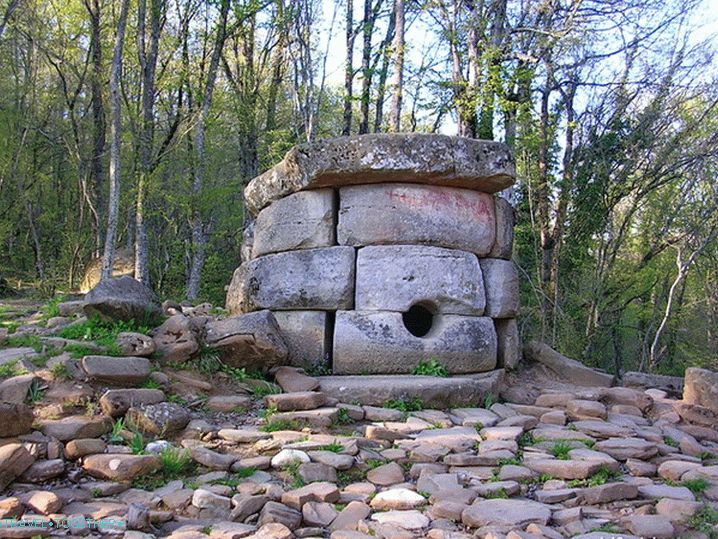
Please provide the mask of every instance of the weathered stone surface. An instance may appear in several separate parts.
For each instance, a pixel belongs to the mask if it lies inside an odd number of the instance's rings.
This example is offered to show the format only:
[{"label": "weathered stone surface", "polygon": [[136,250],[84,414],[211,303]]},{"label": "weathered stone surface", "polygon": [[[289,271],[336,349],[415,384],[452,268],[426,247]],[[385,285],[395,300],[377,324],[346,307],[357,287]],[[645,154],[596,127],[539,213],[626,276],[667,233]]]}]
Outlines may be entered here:
[{"label": "weathered stone surface", "polygon": [[524,461],[524,466],[539,474],[547,474],[559,479],[584,479],[594,474],[600,470],[603,465],[600,461],[561,460],[555,459],[540,459],[528,459]]},{"label": "weathered stone surface", "polygon": [[163,402],[155,404],[143,405],[132,407],[127,411],[126,417],[126,421],[141,431],[161,436],[170,435],[183,429],[188,423],[190,419],[190,414],[185,408],[178,404],[169,402]]},{"label": "weathered stone surface", "polygon": [[0,401],[8,403],[25,403],[30,387],[39,380],[34,374],[21,374],[23,375],[13,376],[0,382]]},{"label": "weathered stone surface", "polygon": [[227,293],[226,307],[233,315],[262,309],[285,310],[330,310],[351,308],[354,300],[354,276],[355,254],[353,248],[341,246],[301,250],[266,255],[244,263],[235,271]]},{"label": "weathered stone surface", "polygon": [[34,419],[32,407],[22,403],[0,402],[0,438],[11,437],[27,433],[31,430]]},{"label": "weathered stone surface", "polygon": [[442,409],[458,406],[483,403],[487,395],[497,396],[503,379],[504,370],[496,370],[488,373],[466,376],[457,376],[446,378],[422,376],[382,375],[347,376],[329,376],[319,377],[321,391],[342,402],[359,402],[365,405],[382,406],[387,400],[410,400],[415,397],[421,399],[425,406]]},{"label": "weathered stone surface", "polygon": [[684,402],[705,407],[717,413],[718,413],[718,373],[705,369],[692,367],[685,370],[685,385],[683,395]]},{"label": "weathered stone surface", "polygon": [[483,315],[485,300],[480,267],[475,255],[459,250],[417,245],[400,245],[396,246],[370,246],[359,249],[357,256],[356,277],[356,310],[407,312],[415,303],[427,306],[433,311],[444,314]]},{"label": "weathered stone surface", "polygon": [[96,454],[85,457],[83,464],[84,470],[93,477],[118,481],[126,481],[138,476],[150,473],[160,468],[160,462],[158,457],[145,455],[111,454]]},{"label": "weathered stone surface", "polygon": [[108,432],[112,429],[112,423],[111,419],[105,416],[99,416],[89,417],[82,415],[71,416],[58,420],[45,420],[41,422],[40,429],[43,434],[53,437],[63,442],[79,438],[96,438]]},{"label": "weathered stone surface", "polygon": [[584,489],[580,492],[584,502],[588,505],[594,505],[612,502],[617,500],[632,499],[638,497],[638,487],[633,484],[617,482]]},{"label": "weathered stone surface", "polygon": [[152,290],[129,276],[125,275],[117,278],[106,279],[95,286],[85,297],[84,312],[88,318],[97,316],[104,320],[116,321],[121,320],[134,320],[139,323],[150,323],[158,319],[162,314],[159,302]]},{"label": "weathered stone surface", "polygon": [[655,443],[638,438],[612,438],[607,440],[596,443],[594,447],[597,450],[608,454],[616,459],[625,461],[629,458],[645,460],[655,455],[658,451]]},{"label": "weathered stone surface", "polygon": [[422,244],[464,250],[484,257],[492,248],[496,232],[494,205],[491,195],[453,188],[404,184],[382,184],[348,187],[340,189],[340,205],[337,229],[337,240],[340,245],[358,246],[384,244]]},{"label": "weathered stone surface", "polygon": [[268,395],[265,398],[265,404],[269,407],[274,407],[279,412],[299,410],[310,410],[318,408],[322,406],[326,403],[326,395],[320,392],[306,391],[302,392],[287,393]]},{"label": "weathered stone surface", "polygon": [[514,227],[516,219],[514,210],[510,203],[505,199],[498,196],[494,196],[496,220],[496,238],[491,250],[487,256],[491,258],[510,260],[512,255],[513,247]]},{"label": "weathered stone surface", "polygon": [[38,460],[32,464],[29,468],[24,471],[20,478],[22,482],[37,483],[44,482],[59,476],[65,472],[64,461],[61,459],[52,459],[50,460]]},{"label": "weathered stone surface", "polygon": [[515,165],[508,146],[496,142],[438,135],[414,134],[374,134],[358,136],[341,137],[300,145],[289,151],[281,162],[249,183],[244,193],[249,212],[255,215],[268,204],[293,192],[330,186],[399,181],[461,187],[492,193],[506,188],[515,181]]},{"label": "weathered stone surface", "polygon": [[82,360],[81,365],[90,380],[115,385],[132,385],[141,384],[149,377],[151,370],[150,362],[147,358],[137,357],[88,356],[85,356]]},{"label": "weathered stone surface", "polygon": [[331,335],[327,330],[327,313],[322,311],[274,311],[274,315],[288,350],[287,361],[289,365],[308,369],[319,368],[326,365],[331,348]]},{"label": "weathered stone surface", "polygon": [[631,515],[623,521],[626,528],[635,535],[641,537],[651,537],[657,539],[667,539],[675,537],[675,530],[671,522],[666,516],[660,515]]},{"label": "weathered stone surface", "polygon": [[609,387],[613,384],[614,376],[594,370],[589,368],[577,361],[566,357],[557,352],[544,343],[536,341],[531,341],[524,346],[524,356],[529,359],[543,364],[547,366],[557,374],[574,384],[584,386]]},{"label": "weathered stone surface", "polygon": [[684,378],[675,376],[660,375],[631,371],[623,373],[622,381],[625,386],[645,388],[653,388],[663,390],[673,394],[681,394],[684,386]]},{"label": "weathered stone surface", "polygon": [[[121,248],[114,251],[113,262],[112,277],[131,276],[134,274],[134,248]],[[85,268],[85,272],[80,285],[80,292],[85,294],[92,290],[101,281],[102,257],[98,257],[90,260]],[[66,315],[61,312],[62,317]]]},{"label": "weathered stone surface", "polygon": [[114,389],[106,391],[100,398],[99,403],[102,410],[106,415],[113,417],[119,417],[124,415],[130,407],[139,405],[159,403],[165,401],[165,395],[163,391],[158,389],[138,388],[126,388],[122,389]]},{"label": "weathered stone surface", "polygon": [[502,526],[523,527],[531,523],[546,525],[551,517],[551,510],[549,506],[532,501],[495,499],[477,502],[465,509],[462,514],[462,522],[467,526],[479,528],[485,526]]},{"label": "weathered stone surface", "polygon": [[195,461],[208,468],[214,470],[220,470],[224,471],[229,470],[233,463],[238,460],[238,456],[219,453],[202,446],[193,446],[188,449],[191,456]]},{"label": "weathered stone surface", "polygon": [[270,253],[330,246],[334,244],[335,237],[334,216],[336,211],[334,192],[330,189],[298,192],[277,200],[259,212],[254,224],[254,239],[252,249],[252,258]]},{"label": "weathered stone surface", "polygon": [[276,382],[285,392],[293,392],[312,391],[319,388],[319,379],[308,376],[295,368],[286,366],[278,368],[274,374]]},{"label": "weathered stone surface", "polygon": [[26,493],[22,498],[23,503],[33,511],[39,514],[47,515],[51,513],[58,513],[61,509],[63,505],[63,501],[54,492],[35,490]]},{"label": "weathered stone surface", "polygon": [[494,320],[497,337],[497,367],[511,370],[517,368],[522,356],[522,350],[517,321],[512,318],[508,319],[498,319]]},{"label": "weathered stone surface", "polygon": [[275,318],[271,311],[265,310],[257,312],[245,314],[207,323],[205,341],[208,346],[219,351],[221,360],[228,365],[237,368],[250,368],[267,369],[278,364],[282,364],[287,358],[287,347],[281,334]]},{"label": "weathered stone surface", "polygon": [[218,395],[209,398],[206,403],[207,409],[211,411],[220,412],[237,412],[250,408],[253,400],[247,395]]},{"label": "weathered stone surface", "polygon": [[518,314],[519,302],[519,286],[518,273],[512,261],[490,258],[485,258],[479,260],[484,282],[484,287],[486,295],[486,302],[485,315],[494,318],[509,318],[514,317]]},{"label": "weathered stone surface", "polygon": [[170,317],[160,326],[153,333],[153,340],[157,350],[157,354],[161,360],[170,363],[182,363],[186,361],[196,354],[199,349],[199,345],[195,336],[191,328],[190,320],[182,314],[177,314]]},{"label": "weathered stone surface", "polygon": [[484,372],[495,368],[497,343],[493,321],[485,317],[472,317],[456,315],[434,315],[429,332],[423,337],[414,337],[405,326],[401,313],[377,311],[337,311],[334,337],[333,370],[335,374],[388,374],[411,373],[418,363],[434,356],[439,357],[450,373],[454,374]]},{"label": "weathered stone surface", "polygon": [[15,478],[19,476],[33,464],[35,460],[34,456],[30,454],[24,446],[20,444],[13,443],[0,446],[0,491],[3,491]]},{"label": "weathered stone surface", "polygon": [[65,456],[70,460],[74,460],[92,454],[104,453],[107,444],[102,440],[97,438],[82,438],[80,439],[70,440],[65,446]]},{"label": "weathered stone surface", "polygon": [[116,342],[122,354],[126,356],[147,357],[151,356],[155,352],[156,348],[155,343],[151,337],[139,333],[131,332],[120,332],[116,338]]},{"label": "weathered stone surface", "polygon": [[427,504],[427,500],[419,494],[411,490],[404,488],[393,488],[379,493],[373,498],[370,505],[374,509],[378,511],[393,510],[405,510],[414,509]]}]

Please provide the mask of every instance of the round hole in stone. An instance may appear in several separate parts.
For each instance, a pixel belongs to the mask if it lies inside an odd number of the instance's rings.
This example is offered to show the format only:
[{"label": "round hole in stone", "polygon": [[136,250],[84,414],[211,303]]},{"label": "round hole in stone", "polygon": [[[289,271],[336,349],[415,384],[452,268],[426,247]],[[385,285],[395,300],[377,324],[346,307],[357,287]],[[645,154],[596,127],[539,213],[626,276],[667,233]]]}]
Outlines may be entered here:
[{"label": "round hole in stone", "polygon": [[419,337],[423,337],[427,335],[432,328],[434,315],[432,311],[427,306],[420,304],[415,304],[410,307],[408,311],[402,314],[402,317],[405,328],[414,336]]}]

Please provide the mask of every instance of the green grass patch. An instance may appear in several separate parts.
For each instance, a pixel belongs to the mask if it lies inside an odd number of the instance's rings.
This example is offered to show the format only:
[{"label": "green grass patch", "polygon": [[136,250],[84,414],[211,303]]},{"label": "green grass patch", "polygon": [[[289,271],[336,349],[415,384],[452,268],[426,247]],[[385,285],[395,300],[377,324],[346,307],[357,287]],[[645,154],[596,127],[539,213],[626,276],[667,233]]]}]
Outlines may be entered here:
[{"label": "green grass patch", "polygon": [[698,495],[702,494],[708,487],[709,489],[710,483],[706,479],[702,478],[695,479],[690,479],[684,480],[679,484],[689,489],[693,494]]},{"label": "green grass patch", "polygon": [[389,400],[384,403],[384,407],[386,408],[398,410],[405,413],[415,411],[420,411],[424,409],[422,400],[416,397],[409,400],[401,399],[395,399]]},{"label": "green grass patch", "polygon": [[152,328],[150,326],[137,323],[133,320],[127,321],[107,322],[103,321],[96,317],[83,321],[64,328],[58,336],[67,339],[82,341],[91,341],[105,348],[108,355],[113,355],[120,356],[121,352],[116,342],[117,334],[124,332],[134,332],[147,335]]},{"label": "green grass patch", "polygon": [[674,447],[679,447],[679,442],[668,436],[665,436],[663,439],[664,443],[669,446]]},{"label": "green grass patch", "polygon": [[344,450],[344,447],[340,444],[336,442],[332,442],[332,443],[325,445],[321,447],[321,450],[328,451],[339,454],[340,453]]},{"label": "green grass patch", "polygon": [[50,368],[50,372],[54,380],[67,380],[71,378],[71,377],[66,365],[63,363],[56,363]]},{"label": "green grass patch", "polygon": [[557,458],[561,460],[569,460],[569,453],[572,447],[568,442],[560,440],[554,443],[553,447],[551,449],[551,454]]},{"label": "green grass patch", "polygon": [[260,429],[261,431],[270,433],[279,431],[288,430],[300,430],[304,427],[299,421],[291,419],[271,419],[264,425]]},{"label": "green grass patch", "polygon": [[569,481],[567,485],[571,488],[580,488],[593,487],[603,485],[612,480],[616,479],[620,476],[620,472],[612,472],[603,464],[597,473],[586,479],[580,479]]},{"label": "green grass patch", "polygon": [[716,533],[715,527],[718,523],[718,509],[708,506],[706,506],[699,512],[689,519],[688,523],[690,527],[702,533],[703,533],[711,539],[715,539],[718,537],[718,533]]},{"label": "green grass patch", "polygon": [[0,365],[0,378],[8,378],[21,375],[27,373],[27,371],[21,367],[18,366],[18,362],[15,360],[2,365]]},{"label": "green grass patch", "polygon": [[508,499],[509,497],[507,493],[504,488],[499,488],[499,489],[485,493],[484,496],[487,499]]},{"label": "green grass patch", "polygon": [[448,377],[449,373],[448,369],[436,359],[433,358],[427,361],[420,361],[418,365],[414,369],[412,374],[416,375],[443,377]]}]

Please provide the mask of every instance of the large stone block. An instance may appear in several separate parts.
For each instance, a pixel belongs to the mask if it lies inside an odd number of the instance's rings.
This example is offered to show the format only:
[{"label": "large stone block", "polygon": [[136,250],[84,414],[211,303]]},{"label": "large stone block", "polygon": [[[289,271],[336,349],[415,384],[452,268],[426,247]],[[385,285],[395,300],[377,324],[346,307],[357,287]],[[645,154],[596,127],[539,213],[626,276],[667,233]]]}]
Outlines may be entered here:
[{"label": "large stone block", "polygon": [[402,245],[398,246],[373,246],[361,248],[357,253],[355,310],[377,310],[407,312],[414,304],[421,304],[441,314],[461,314],[481,316],[486,305],[480,266],[477,257],[469,252],[428,246]]},{"label": "large stone block", "polygon": [[327,313],[322,311],[275,311],[274,315],[288,349],[287,364],[312,371],[324,367],[328,367],[328,358],[331,348],[331,336],[327,331]]},{"label": "large stone block", "polygon": [[226,308],[233,314],[263,309],[282,310],[331,310],[352,308],[354,296],[354,279],[355,253],[353,248],[340,246],[303,250],[266,255],[244,263],[236,270],[227,293]]},{"label": "large stone block", "polygon": [[517,321],[514,319],[495,319],[495,327],[497,335],[497,366],[507,369],[515,369],[519,364],[522,354],[522,350]]},{"label": "large stone block", "polygon": [[429,330],[423,337],[414,336],[406,326],[412,327],[410,319],[405,326],[406,315],[396,312],[372,311],[338,311],[336,316],[333,351],[333,370],[335,374],[409,374],[423,360],[439,357],[450,373],[473,373],[491,370],[496,366],[497,343],[493,321],[489,318],[454,315],[435,315],[428,320]]},{"label": "large stone block", "polygon": [[381,184],[348,187],[340,189],[340,206],[337,233],[339,244],[357,246],[383,244],[424,244],[466,250],[483,257],[490,251],[494,243],[496,232],[495,210],[492,195],[454,188],[405,184]]},{"label": "large stone block", "polygon": [[252,254],[253,258],[266,254],[292,250],[334,246],[335,235],[334,216],[336,211],[334,193],[330,188],[296,193],[274,202],[259,213],[255,222]]},{"label": "large stone block", "polygon": [[276,320],[272,312],[268,310],[260,311],[213,321],[207,323],[205,343],[210,347],[217,350],[223,362],[235,368],[242,368],[264,370],[279,364],[284,364],[287,357],[287,347]]},{"label": "large stone block", "polygon": [[494,318],[512,318],[518,314],[519,302],[519,283],[517,270],[512,262],[499,259],[488,258],[479,260],[484,280],[484,286],[486,297],[485,315]]},{"label": "large stone block", "polygon": [[488,256],[492,258],[497,258],[510,260],[512,255],[515,219],[515,213],[513,208],[507,200],[500,197],[494,196],[496,220],[496,236],[494,244]]},{"label": "large stone block", "polygon": [[687,403],[703,406],[715,412],[718,412],[718,373],[705,369],[693,367],[685,370],[685,382],[683,396],[683,400]]},{"label": "large stone block", "polygon": [[244,192],[247,210],[254,215],[274,201],[294,192],[331,186],[392,182],[424,183],[457,187],[492,193],[502,190],[513,184],[515,177],[515,165],[509,147],[497,142],[439,135],[417,134],[373,134],[357,136],[342,137],[299,145],[289,151],[281,162],[249,183]]}]

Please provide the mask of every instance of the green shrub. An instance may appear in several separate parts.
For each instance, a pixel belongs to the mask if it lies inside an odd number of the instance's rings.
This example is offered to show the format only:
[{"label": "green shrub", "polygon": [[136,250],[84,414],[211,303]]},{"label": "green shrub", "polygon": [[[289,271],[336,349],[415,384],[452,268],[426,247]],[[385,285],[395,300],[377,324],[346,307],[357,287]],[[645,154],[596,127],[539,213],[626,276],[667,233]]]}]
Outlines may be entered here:
[{"label": "green shrub", "polygon": [[417,365],[413,371],[413,375],[418,375],[442,377],[448,377],[449,373],[448,369],[436,359],[433,358],[428,361],[422,361]]}]

